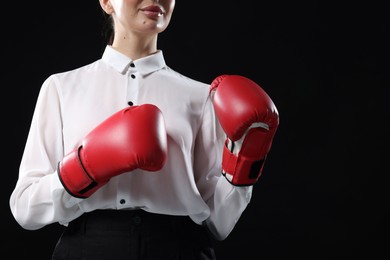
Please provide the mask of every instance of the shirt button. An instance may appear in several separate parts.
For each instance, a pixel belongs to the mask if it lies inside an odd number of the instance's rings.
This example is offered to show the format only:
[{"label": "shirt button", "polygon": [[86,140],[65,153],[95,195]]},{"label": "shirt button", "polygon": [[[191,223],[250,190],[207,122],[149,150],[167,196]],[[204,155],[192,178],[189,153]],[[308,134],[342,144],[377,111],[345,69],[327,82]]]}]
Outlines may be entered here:
[{"label": "shirt button", "polygon": [[142,221],[140,216],[137,215],[132,218],[132,223],[135,225],[140,225]]},{"label": "shirt button", "polygon": [[130,67],[134,68],[135,66],[135,64],[134,63],[130,63]]},{"label": "shirt button", "polygon": [[137,77],[133,74],[131,74],[131,78],[134,79]]},{"label": "shirt button", "polygon": [[125,199],[121,199],[120,202],[120,204],[125,204],[126,203]]}]

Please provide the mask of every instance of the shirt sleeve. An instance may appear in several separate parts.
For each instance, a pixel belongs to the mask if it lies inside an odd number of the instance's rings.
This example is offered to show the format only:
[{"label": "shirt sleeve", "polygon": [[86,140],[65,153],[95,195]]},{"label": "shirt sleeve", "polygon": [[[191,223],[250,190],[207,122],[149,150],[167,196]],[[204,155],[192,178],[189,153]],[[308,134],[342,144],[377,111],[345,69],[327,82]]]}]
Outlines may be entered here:
[{"label": "shirt sleeve", "polygon": [[203,222],[208,228],[217,240],[223,240],[230,234],[243,212],[251,200],[253,186],[240,187],[231,185],[221,173],[222,152],[226,136],[220,125],[213,109],[212,103],[210,98],[208,98],[205,106],[202,123],[199,132],[197,136],[194,160],[195,175],[198,188],[202,195],[210,210],[208,218]]},{"label": "shirt sleeve", "polygon": [[49,77],[43,84],[40,90],[33,115],[26,143],[20,164],[18,181],[10,197],[10,209],[16,221],[25,229],[34,230],[55,222],[61,222],[61,220],[77,216],[79,211],[77,203],[80,199],[75,198],[66,193],[58,178],[57,169],[57,164],[63,157],[63,145],[61,111],[59,93],[55,83],[55,78]]}]

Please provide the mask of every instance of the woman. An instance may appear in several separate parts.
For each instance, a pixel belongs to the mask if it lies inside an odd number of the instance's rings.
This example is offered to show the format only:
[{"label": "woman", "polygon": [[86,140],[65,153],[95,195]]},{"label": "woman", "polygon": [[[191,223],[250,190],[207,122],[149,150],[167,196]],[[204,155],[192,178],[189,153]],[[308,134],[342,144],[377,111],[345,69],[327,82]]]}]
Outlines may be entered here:
[{"label": "woman", "polygon": [[[239,187],[231,184],[221,173],[222,152],[225,135],[215,116],[209,93],[210,85],[189,78],[173,70],[166,65],[162,51],[157,48],[158,35],[168,27],[175,5],[175,0],[99,0],[103,11],[112,19],[113,33],[112,41],[107,44],[101,59],[85,66],[49,76],[41,87],[20,166],[19,178],[10,199],[10,208],[17,222],[25,229],[35,230],[56,222],[66,227],[53,253],[53,259],[216,259],[211,239],[224,240],[229,234],[251,199],[252,185]],[[146,112],[153,116],[131,115],[125,127],[132,129],[142,129],[136,135],[121,139],[123,133],[103,132],[108,128],[125,123],[113,115],[119,111],[137,111],[141,107],[147,107]],[[138,158],[132,159],[131,165],[116,166],[121,150],[128,150],[135,158],[140,153],[151,153],[143,150],[145,146],[156,152],[139,163]],[[91,178],[85,190],[81,192],[80,179]],[[103,168],[110,168],[109,174],[99,172]],[[92,168],[100,173],[92,175]],[[110,165],[110,161],[115,161],[115,166]]]}]

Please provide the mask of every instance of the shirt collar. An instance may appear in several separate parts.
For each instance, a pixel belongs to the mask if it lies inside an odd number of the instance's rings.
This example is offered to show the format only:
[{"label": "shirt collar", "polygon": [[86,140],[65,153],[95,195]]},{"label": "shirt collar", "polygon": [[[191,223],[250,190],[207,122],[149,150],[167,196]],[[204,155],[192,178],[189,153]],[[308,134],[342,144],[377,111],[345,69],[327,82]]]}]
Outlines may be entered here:
[{"label": "shirt collar", "polygon": [[157,52],[145,57],[138,59],[134,61],[129,57],[119,52],[113,48],[109,45],[107,45],[102,56],[102,60],[106,62],[121,74],[125,74],[127,71],[131,63],[134,63],[139,73],[143,76],[147,75],[155,71],[162,69],[166,66],[165,60],[163,54],[161,50],[158,50]]}]

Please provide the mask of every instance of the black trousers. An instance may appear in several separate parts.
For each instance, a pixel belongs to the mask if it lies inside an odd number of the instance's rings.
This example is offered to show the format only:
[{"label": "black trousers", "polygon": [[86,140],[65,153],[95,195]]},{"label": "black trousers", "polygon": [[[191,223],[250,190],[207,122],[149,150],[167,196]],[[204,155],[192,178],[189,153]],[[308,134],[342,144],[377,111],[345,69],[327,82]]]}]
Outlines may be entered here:
[{"label": "black trousers", "polygon": [[105,259],[110,260],[177,260],[181,259],[196,260],[215,260],[216,258],[213,246],[213,242],[209,235],[208,231],[202,226],[196,224],[189,217],[161,215],[149,213],[142,210],[98,210],[81,215],[78,219],[69,223],[68,227],[66,227],[55,248],[52,256],[52,260],[101,260]]}]

